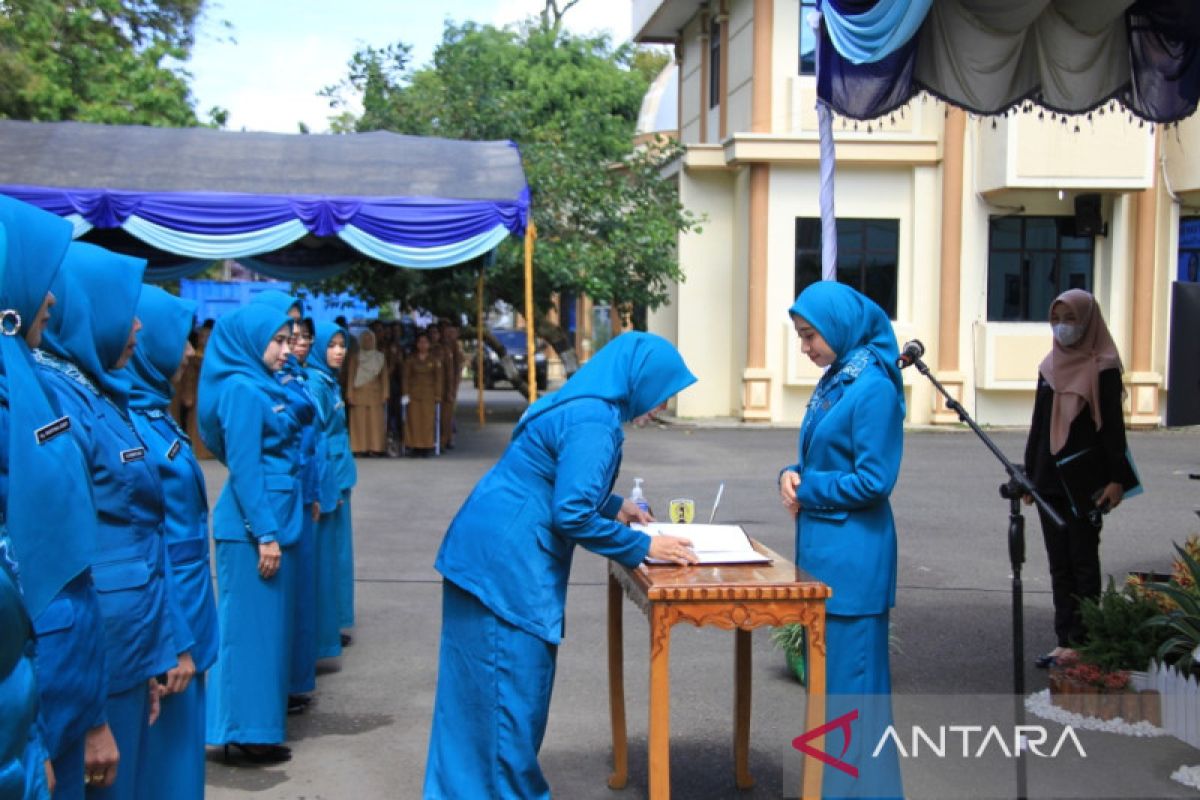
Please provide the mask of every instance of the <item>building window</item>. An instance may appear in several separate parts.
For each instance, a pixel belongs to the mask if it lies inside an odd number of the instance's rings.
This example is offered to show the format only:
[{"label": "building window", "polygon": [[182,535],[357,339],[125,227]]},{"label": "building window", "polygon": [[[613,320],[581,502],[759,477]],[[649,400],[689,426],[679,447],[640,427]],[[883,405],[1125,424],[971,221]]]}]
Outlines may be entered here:
[{"label": "building window", "polygon": [[988,284],[988,321],[1047,321],[1051,303],[1061,292],[1074,288],[1092,291],[1093,279],[1094,242],[1092,238],[1074,236],[1074,217],[991,217],[989,225]]},{"label": "building window", "polygon": [[1178,267],[1177,281],[1200,282],[1200,217],[1182,217],[1180,221]]},{"label": "building window", "polygon": [[721,24],[715,16],[710,23],[709,38],[709,108],[719,106],[720,100],[721,46]]},{"label": "building window", "polygon": [[817,0],[802,0],[800,7],[799,42],[799,56],[798,75],[816,75],[816,34],[810,26],[808,19],[809,13],[816,11]]},{"label": "building window", "polygon": [[[838,218],[836,222],[838,243],[837,280],[854,288],[876,301],[892,320],[896,318],[897,294],[899,219],[850,219]],[[797,295],[810,284],[821,280],[821,222],[819,218],[796,218],[795,289]]]}]

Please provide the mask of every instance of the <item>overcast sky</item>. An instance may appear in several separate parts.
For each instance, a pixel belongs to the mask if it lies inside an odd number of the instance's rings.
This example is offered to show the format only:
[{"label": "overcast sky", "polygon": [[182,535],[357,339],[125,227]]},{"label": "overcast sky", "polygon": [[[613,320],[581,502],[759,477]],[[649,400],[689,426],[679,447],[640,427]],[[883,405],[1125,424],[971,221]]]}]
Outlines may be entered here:
[{"label": "overcast sky", "polygon": [[[415,65],[428,64],[441,37],[445,19],[507,25],[539,12],[544,6],[543,0],[342,0],[209,0],[199,25],[193,57],[187,66],[194,76],[193,87],[198,115],[206,122],[209,108],[218,105],[231,111],[227,128],[295,133],[301,120],[315,133],[328,130],[328,102],[316,94],[322,87],[339,82],[347,73],[346,65],[354,51],[362,45],[382,46],[399,41],[412,45]],[[564,16],[566,27],[576,32],[608,31],[616,43],[629,39],[631,4],[626,0],[582,0]]]}]

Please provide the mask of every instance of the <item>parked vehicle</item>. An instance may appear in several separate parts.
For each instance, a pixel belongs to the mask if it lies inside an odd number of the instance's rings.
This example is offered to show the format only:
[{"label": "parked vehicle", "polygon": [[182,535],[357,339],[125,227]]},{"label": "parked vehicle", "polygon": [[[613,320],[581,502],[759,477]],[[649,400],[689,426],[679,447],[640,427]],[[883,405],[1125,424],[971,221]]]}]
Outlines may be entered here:
[{"label": "parked vehicle", "polygon": [[[527,334],[525,330],[495,328],[490,331],[511,357],[519,375],[528,383]],[[488,389],[494,388],[497,383],[502,382],[512,385],[508,378],[500,356],[489,346],[485,345],[484,386]],[[548,363],[543,350],[545,344],[540,338],[537,342],[538,349],[535,355],[535,372],[538,390],[544,390],[548,383]],[[464,339],[464,344],[468,349],[468,367],[473,373],[476,363],[473,346],[474,342]]]}]

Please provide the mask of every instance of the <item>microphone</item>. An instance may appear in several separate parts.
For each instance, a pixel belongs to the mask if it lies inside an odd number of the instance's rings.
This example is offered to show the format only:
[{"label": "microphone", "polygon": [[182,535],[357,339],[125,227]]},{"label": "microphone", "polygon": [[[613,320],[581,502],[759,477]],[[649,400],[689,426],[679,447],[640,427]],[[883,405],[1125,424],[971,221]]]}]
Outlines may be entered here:
[{"label": "microphone", "polygon": [[920,359],[925,354],[925,346],[918,340],[914,339],[906,342],[902,349],[899,357],[896,362],[897,366],[901,369],[907,368]]}]

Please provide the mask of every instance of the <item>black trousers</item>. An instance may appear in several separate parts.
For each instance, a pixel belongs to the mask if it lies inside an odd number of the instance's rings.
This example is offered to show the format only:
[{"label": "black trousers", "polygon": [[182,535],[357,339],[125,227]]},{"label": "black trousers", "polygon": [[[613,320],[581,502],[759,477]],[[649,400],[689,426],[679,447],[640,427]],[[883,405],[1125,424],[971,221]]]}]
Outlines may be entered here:
[{"label": "black trousers", "polygon": [[1061,496],[1048,496],[1046,500],[1068,524],[1065,530],[1058,530],[1039,509],[1049,565],[1055,614],[1054,623],[1058,646],[1067,647],[1083,642],[1087,635],[1080,612],[1080,599],[1099,598],[1101,590],[1099,548],[1101,527],[1078,517],[1072,512],[1068,500]]}]

